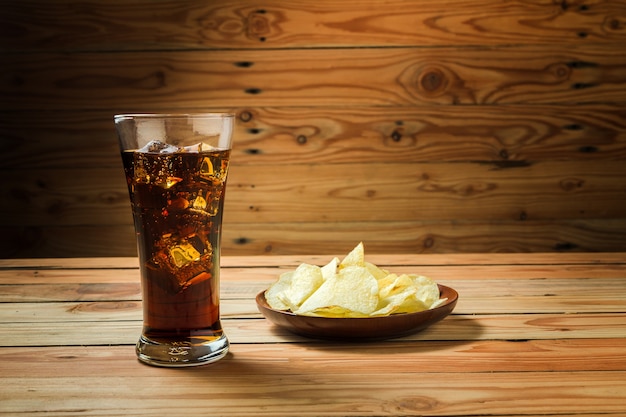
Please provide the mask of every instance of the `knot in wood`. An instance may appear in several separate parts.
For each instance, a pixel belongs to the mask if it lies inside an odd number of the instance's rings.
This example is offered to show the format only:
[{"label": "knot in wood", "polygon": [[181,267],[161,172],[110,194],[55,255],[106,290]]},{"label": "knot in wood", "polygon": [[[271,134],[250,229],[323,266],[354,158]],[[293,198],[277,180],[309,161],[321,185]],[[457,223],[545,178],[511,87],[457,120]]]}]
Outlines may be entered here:
[{"label": "knot in wood", "polygon": [[445,93],[450,83],[447,73],[444,69],[436,67],[427,67],[420,72],[417,79],[417,88],[420,93],[428,97],[434,97]]},{"label": "knot in wood", "polygon": [[391,137],[394,142],[400,142],[402,139],[402,131],[398,129],[397,129],[392,132]]},{"label": "knot in wood", "polygon": [[245,110],[240,113],[239,117],[242,122],[249,122],[253,117],[252,113],[249,111]]},{"label": "knot in wood", "polygon": [[443,84],[443,81],[445,77],[443,73],[438,69],[430,69],[424,72],[421,76],[419,81],[420,87],[424,90],[429,92],[433,92],[439,90]]},{"label": "knot in wood", "polygon": [[264,9],[262,13],[256,12],[249,15],[246,22],[246,27],[247,37],[251,39],[258,39],[264,41],[267,35],[269,35],[271,30],[271,25],[267,17],[266,11]]},{"label": "knot in wood", "polygon": [[614,17],[616,16],[611,16],[606,18],[603,24],[604,28],[607,30],[612,31],[616,31],[624,28],[624,24],[619,20],[621,19]]},{"label": "knot in wood", "polygon": [[560,188],[567,192],[572,192],[580,189],[583,188],[584,184],[585,184],[585,180],[578,178],[566,178],[560,181]]},{"label": "knot in wood", "polygon": [[571,73],[571,69],[575,67],[567,64],[560,63],[551,65],[548,69],[551,74],[558,80],[565,80],[570,78]]}]

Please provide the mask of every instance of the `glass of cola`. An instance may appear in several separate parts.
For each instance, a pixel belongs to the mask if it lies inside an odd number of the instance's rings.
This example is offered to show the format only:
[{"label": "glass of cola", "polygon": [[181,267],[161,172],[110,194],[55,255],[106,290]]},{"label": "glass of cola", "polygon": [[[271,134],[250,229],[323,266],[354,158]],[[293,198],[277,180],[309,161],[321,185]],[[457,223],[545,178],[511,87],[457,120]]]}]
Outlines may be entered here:
[{"label": "glass of cola", "polygon": [[231,149],[234,115],[223,113],[201,114],[124,114],[114,116],[130,198],[136,234],[140,266],[143,308],[143,330],[136,346],[137,359],[147,364],[170,367],[193,366],[217,361],[227,354],[229,343],[220,323],[220,240],[226,183]]}]

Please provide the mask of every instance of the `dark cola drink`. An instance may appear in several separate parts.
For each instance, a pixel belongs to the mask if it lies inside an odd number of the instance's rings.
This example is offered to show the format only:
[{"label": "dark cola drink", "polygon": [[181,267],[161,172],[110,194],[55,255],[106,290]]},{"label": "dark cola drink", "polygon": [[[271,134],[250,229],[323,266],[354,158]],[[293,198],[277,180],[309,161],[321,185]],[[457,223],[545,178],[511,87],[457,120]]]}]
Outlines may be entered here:
[{"label": "dark cola drink", "polygon": [[203,150],[201,145],[179,148],[154,140],[140,150],[122,151],[122,157],[129,190],[137,238],[142,277],[144,328],[138,347],[138,354],[143,359],[159,354],[175,366],[198,354],[194,350],[218,340],[224,340],[224,354],[228,346],[220,322],[219,309],[220,237],[224,197],[230,150]]}]

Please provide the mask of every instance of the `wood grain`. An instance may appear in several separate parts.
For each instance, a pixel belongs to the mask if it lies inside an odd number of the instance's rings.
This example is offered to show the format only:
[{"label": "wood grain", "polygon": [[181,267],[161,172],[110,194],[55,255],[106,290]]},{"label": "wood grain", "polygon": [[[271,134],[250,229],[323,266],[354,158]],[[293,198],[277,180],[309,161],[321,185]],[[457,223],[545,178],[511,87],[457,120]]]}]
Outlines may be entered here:
[{"label": "wood grain", "polygon": [[[420,372],[428,374],[441,372],[452,361],[464,362],[466,372],[488,372],[497,364],[498,368],[510,371],[550,371],[554,372],[579,371],[625,370],[624,353],[625,342],[621,339],[566,339],[560,340],[502,341],[477,341],[471,345],[455,342],[421,341],[418,346],[401,342],[372,343],[369,347],[350,344],[317,345],[315,349],[303,349],[295,343],[280,345],[281,357],[276,356],[277,345],[243,344],[236,346],[236,352],[225,359],[233,373],[244,372],[246,366],[253,362],[270,364],[275,373],[295,374],[294,362],[283,359],[297,357],[310,375],[322,375],[330,370],[349,372],[357,367],[366,366],[373,371],[386,372],[390,366],[405,374]],[[134,359],[132,350],[125,346],[88,346],[68,352],[66,347],[54,347],[4,348],[0,351],[6,378],[16,378],[24,375],[23,362],[33,363],[32,369],[43,375],[56,372],[62,366],[66,375],[78,378],[91,376],[90,367],[94,365],[102,367],[99,371],[103,377],[119,376],[129,378],[137,375],[137,367],[132,363]],[[386,361],[371,361],[370,347],[385,349]],[[517,354],[518,361],[509,361],[511,353]]]},{"label": "wood grain", "polygon": [[[601,313],[570,315],[559,314],[538,314],[531,319],[522,315],[492,314],[488,315],[472,314],[468,315],[456,314],[448,317],[440,323],[424,331],[402,338],[404,340],[429,340],[452,341],[502,339],[507,340],[552,339],[558,334],[562,338],[620,338],[626,330],[626,320],[621,313]],[[133,314],[119,321],[69,321],[10,323],[4,323],[0,328],[0,346],[16,347],[21,346],[38,346],[45,340],[47,346],[73,346],[117,344],[134,345],[141,332],[142,324],[139,310]],[[301,343],[308,341],[306,338],[294,335],[283,329],[278,328],[262,318],[239,318],[235,320],[223,320],[222,325],[230,340],[237,344],[244,343],[283,343],[291,341]],[[136,320],[127,320],[132,316]]]},{"label": "wood grain", "polygon": [[[491,221],[431,221],[389,222],[241,223],[226,223],[223,230],[222,253],[226,255],[279,255],[284,254],[296,255],[316,253],[331,255],[343,253],[360,241],[365,241],[371,253],[458,253],[573,252],[578,254],[600,250],[611,252],[624,250],[626,227],[621,220],[584,220],[558,221],[553,220],[497,222]],[[20,227],[2,226],[0,230],[5,238],[0,244],[4,257],[25,257],[29,255],[38,257],[107,256],[136,256],[135,236],[132,226],[97,225],[93,226],[42,226]]]},{"label": "wood grain", "polygon": [[[626,196],[623,190],[623,161],[608,161],[583,164],[586,172],[580,172],[581,163],[563,161],[504,166],[488,163],[455,163],[453,169],[445,163],[368,163],[358,164],[269,166],[263,169],[233,162],[229,171],[229,188],[224,217],[226,223],[378,221],[422,221],[458,219],[475,220],[494,218],[512,221],[589,218],[622,218],[626,213]],[[7,205],[0,214],[0,224],[41,225],[130,224],[131,213],[123,171],[119,169],[92,169],[92,176],[86,177],[78,170],[40,171],[16,170],[8,172],[4,179]],[[20,213],[13,213],[15,207],[24,207]]]},{"label": "wood grain", "polygon": [[[503,279],[490,282],[489,295],[471,295],[477,280],[465,280],[461,271],[458,276],[440,273],[427,275],[436,281],[454,288],[461,293],[470,294],[460,300],[455,310],[458,314],[482,313],[486,314],[568,313],[575,307],[580,312],[620,313],[626,308],[626,282],[622,279],[560,279],[556,282],[549,280],[531,284],[521,279],[515,280]],[[75,286],[75,294],[72,287],[45,284],[32,288],[24,288],[17,285],[4,287],[7,292],[0,298],[5,304],[11,301],[12,305],[0,305],[1,322],[35,322],[44,319],[57,319],[67,321],[110,321],[141,318],[139,280],[132,285],[122,286],[118,284],[100,285],[109,292],[97,293],[95,286],[84,284]],[[222,282],[223,318],[248,317],[260,317],[255,305],[243,300],[252,298],[275,282],[279,275],[275,270],[266,282],[257,282],[244,285],[232,285],[226,277]],[[609,296],[601,296],[607,287],[617,287]],[[64,303],[54,304],[60,294],[65,294]],[[426,273],[429,271],[419,268],[404,271]],[[48,305],[45,309],[37,303],[46,301]],[[120,314],[109,314],[114,310]],[[52,293],[56,300],[49,298]]]},{"label": "wood grain", "polygon": [[[466,48],[444,47],[431,48],[270,50],[200,52],[196,51],[149,52],[136,53],[16,54],[0,68],[0,93],[6,98],[0,109],[111,109],[115,112],[169,111],[201,106],[342,106],[346,107],[361,106],[451,104],[480,104],[626,102],[626,56],[613,53],[613,46],[594,45],[567,48],[515,46],[486,48]],[[253,63],[244,67],[238,66],[240,62]]]},{"label": "wood grain", "polygon": [[269,224],[253,225],[235,224],[224,226],[223,245],[225,252],[231,255],[243,255],[251,253],[258,255],[269,254],[290,254],[313,253],[333,254],[342,253],[359,241],[365,241],[371,253],[472,253],[533,252],[587,252],[599,247],[608,252],[617,251],[624,246],[623,234],[625,230],[620,221],[596,219],[581,221],[527,221],[523,222],[467,221],[424,222],[420,220],[409,222],[365,222]]},{"label": "wood grain", "polygon": [[[577,106],[564,105],[450,106],[399,106],[342,108],[326,107],[275,107],[215,108],[211,111],[235,111],[237,116],[232,162],[247,165],[291,165],[296,161],[309,164],[376,162],[384,158],[395,162],[472,161],[496,161],[505,164],[509,161],[602,160],[626,160],[626,111],[622,105],[598,104],[584,104]],[[31,169],[94,168],[122,168],[111,111],[58,111],[33,113],[13,111],[0,125],[6,139],[6,149],[0,156],[0,165],[5,169],[24,167]],[[205,107],[193,111],[206,111]]]},{"label": "wood grain", "polygon": [[[625,388],[626,372],[584,372],[585,384],[581,384],[577,372],[551,373],[536,372],[484,373],[466,373],[463,378],[446,373],[431,373],[425,379],[407,381],[398,379],[393,373],[353,372],[341,374],[333,372],[324,378],[314,376],[286,375],[279,379],[271,371],[272,363],[246,361],[248,378],[244,381],[231,376],[226,361],[208,371],[192,372],[176,378],[167,387],[160,383],[159,372],[129,378],[92,376],[81,378],[82,385],[103,387],[98,392],[100,411],[89,408],[92,401],[73,378],[51,376],[45,379],[24,377],[7,379],[7,389],[3,391],[3,407],[9,412],[28,408],[31,395],[27,390],[36,391],[39,397],[46,398],[46,408],[54,410],[48,415],[63,415],[75,410],[75,405],[82,405],[90,414],[101,413],[111,414],[122,408],[131,415],[147,415],[181,412],[173,398],[186,397],[185,414],[200,415],[208,409],[220,409],[224,414],[244,416],[253,409],[257,415],[276,416],[287,416],[297,409],[299,415],[339,414],[346,415],[411,415],[430,414],[465,415],[475,409],[476,403],[482,404],[481,410],[493,416],[504,416],[521,407],[528,412],[540,415],[556,408],[563,413],[579,416],[598,412],[618,415],[623,406],[621,394]],[[381,383],[376,389],[364,390],[362,380],[377,380]],[[325,401],[312,401],[309,397],[310,384],[316,384],[317,396]],[[467,388],[468,380],[472,382],[473,392],[461,397],[457,394]],[[131,358],[124,358],[121,363],[136,366]],[[329,377],[336,384],[326,385],[319,383]],[[520,387],[525,387],[523,398],[513,392],[520,392]],[[148,393],[152,396],[149,402],[145,400]],[[208,389],[213,395],[205,395]]]},{"label": "wood grain", "polygon": [[200,1],[28,1],[3,3],[0,18],[0,133],[0,173],[5,178],[0,198],[1,256],[123,256],[136,254],[112,115],[122,112],[170,112],[233,111],[238,115],[223,249],[226,254],[271,254],[332,253],[366,239],[374,252],[433,253],[472,252],[617,251],[625,249],[624,188],[626,149],[626,56],[622,53],[626,32],[626,2],[622,0],[447,1],[413,0],[327,2],[270,0],[261,5],[250,0]]},{"label": "wood grain", "polygon": [[[454,266],[464,267],[477,264],[500,267],[504,265],[516,268],[521,265],[532,268],[558,268],[550,274],[559,277],[555,272],[598,270],[603,277],[607,271],[621,272],[626,261],[622,253],[561,253],[556,256],[550,253],[536,253],[529,257],[506,253],[488,254],[477,253],[448,255],[444,254],[372,254],[368,252],[368,257],[378,265],[389,267],[412,265],[429,266],[447,268]],[[37,277],[50,271],[61,270],[61,276],[72,276],[71,280],[59,282],[79,282],[73,272],[77,270],[85,270],[91,273],[101,271],[110,277],[108,270],[134,270],[138,269],[136,257],[123,257],[71,258],[58,258],[0,259],[0,272],[11,274],[22,271],[28,276]],[[229,270],[254,267],[285,268],[295,267],[304,262],[322,265],[328,263],[327,255],[300,254],[296,255],[248,256],[221,256],[221,264]]]},{"label": "wood grain", "polygon": [[[553,280],[564,279],[582,280],[591,276],[599,280],[623,278],[626,261],[622,253],[560,253],[557,258],[552,253],[538,253],[526,255],[502,253],[488,254],[381,254],[371,253],[366,246],[366,256],[369,261],[396,273],[419,273],[438,279],[460,279],[464,281],[485,280],[485,268],[488,268],[490,279],[508,279],[513,281],[508,285],[519,286],[515,281],[549,277]],[[115,285],[132,283],[136,285],[139,280],[139,266],[137,257],[93,258],[0,259],[0,285],[35,285],[39,288],[46,284],[57,286],[91,284],[96,294],[104,294],[105,288],[115,288]],[[303,262],[321,266],[327,264],[331,258],[327,255],[273,255],[269,256],[221,256],[221,264],[224,283],[222,290],[228,292],[233,298],[252,297],[257,293],[257,285],[267,285],[275,280],[281,272],[294,269]],[[332,255],[342,259],[349,250]],[[540,288],[544,283],[535,282],[532,287]],[[248,273],[251,268],[256,269],[254,274]],[[551,281],[551,285],[563,285]],[[124,284],[117,288],[127,288]],[[64,297],[69,294],[63,290]]]},{"label": "wood grain", "polygon": [[268,0],[262,6],[251,0],[228,0],[215,3],[190,0],[153,2],[148,0],[72,2],[72,9],[65,1],[51,3],[40,0],[29,0],[17,2],[4,1],[5,18],[1,22],[11,36],[4,38],[0,46],[6,50],[107,50],[268,48],[425,45],[502,45],[528,43],[539,44],[561,43],[565,44],[611,42],[623,42],[626,38],[624,29],[626,9],[622,2],[605,0],[556,2],[551,0],[494,2],[487,0],[449,0],[444,3],[434,0],[394,0],[385,2],[345,0],[340,3],[333,2]]},{"label": "wood grain", "polygon": [[267,285],[281,271],[292,269],[302,260],[324,265],[325,255],[237,257],[224,257],[222,307],[224,327],[232,343],[229,355],[212,365],[183,371],[138,365],[133,349],[141,328],[136,258],[0,260],[0,382],[0,413],[10,415],[67,414],[100,415],[151,415],[166,412],[205,416],[207,408],[225,415],[346,415],[357,416],[438,415],[461,416],[482,414],[497,417],[541,415],[577,417],[621,416],[624,412],[623,398],[626,391],[626,318],[624,314],[626,282],[624,253],[586,254],[533,254],[373,255],[369,260],[391,268],[429,273],[460,291],[459,303],[453,314],[422,332],[398,339],[367,343],[348,343],[310,340],[277,328],[259,315],[253,298],[259,287]]},{"label": "wood grain", "polygon": [[[438,275],[428,275],[438,282],[452,287],[467,296],[460,299],[454,312],[458,314],[481,314],[568,313],[575,306],[578,312],[620,313],[626,309],[626,279],[570,279],[546,280],[536,284],[520,279],[516,280],[504,279],[490,281],[489,295],[472,294],[477,281]],[[34,323],[44,321],[66,321],[101,322],[131,320],[141,320],[141,300],[138,278],[133,285],[121,285],[117,283],[94,285],[84,284],[72,286],[44,284],[28,287],[18,285],[4,286],[0,299],[0,323]],[[259,282],[235,287],[225,278],[222,282],[221,301],[221,314],[224,319],[247,317],[261,317],[255,304],[250,302],[256,294],[266,289],[279,278],[275,270],[266,282]],[[608,296],[602,296],[608,286],[617,288]],[[421,269],[411,268],[410,273],[426,273]]]}]

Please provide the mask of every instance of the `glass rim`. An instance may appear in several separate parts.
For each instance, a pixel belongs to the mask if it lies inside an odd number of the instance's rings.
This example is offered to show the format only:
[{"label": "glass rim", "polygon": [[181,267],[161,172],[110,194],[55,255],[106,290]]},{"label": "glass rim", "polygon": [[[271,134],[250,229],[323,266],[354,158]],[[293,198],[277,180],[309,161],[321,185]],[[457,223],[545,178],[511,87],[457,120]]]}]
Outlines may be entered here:
[{"label": "glass rim", "polygon": [[114,120],[117,121],[135,119],[167,119],[190,118],[210,118],[214,119],[225,118],[234,118],[236,113],[230,112],[207,112],[205,113],[123,113],[114,115]]}]

